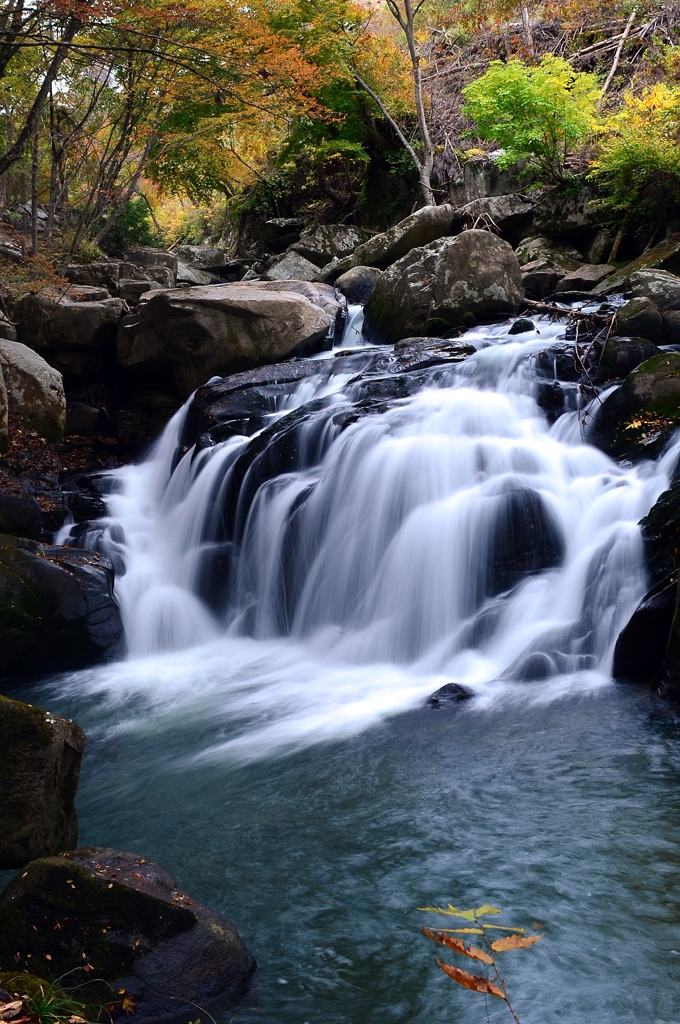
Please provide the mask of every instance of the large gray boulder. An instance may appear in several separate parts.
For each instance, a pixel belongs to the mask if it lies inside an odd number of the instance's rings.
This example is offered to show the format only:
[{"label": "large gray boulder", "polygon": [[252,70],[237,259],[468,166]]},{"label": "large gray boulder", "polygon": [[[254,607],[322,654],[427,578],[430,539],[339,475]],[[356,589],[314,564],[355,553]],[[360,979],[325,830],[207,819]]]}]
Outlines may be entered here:
[{"label": "large gray boulder", "polygon": [[638,271],[649,270],[658,270],[667,271],[673,274],[680,274],[680,234],[673,233],[659,243],[646,251],[639,257],[619,269],[607,278],[598,286],[597,291],[604,294],[621,290]]},{"label": "large gray boulder", "polygon": [[601,265],[583,264],[576,269],[569,272],[561,279],[556,288],[556,292],[579,291],[591,291],[615,269],[610,265]]},{"label": "large gray boulder", "polygon": [[173,275],[176,274],[178,258],[176,254],[161,249],[151,247],[133,250],[128,250],[126,254],[126,260],[131,263],[148,270],[159,266],[163,266],[169,269]]},{"label": "large gray boulder", "polygon": [[547,188],[538,193],[534,202],[534,229],[537,235],[545,235],[556,238],[576,239],[585,238],[593,232],[596,227],[590,206],[594,193],[590,187],[584,186],[575,192],[564,192]]},{"label": "large gray boulder", "polygon": [[64,275],[69,282],[79,285],[94,286],[106,288],[113,295],[117,295],[120,276],[120,262],[100,262],[96,263],[67,265]]},{"label": "large gray boulder", "polygon": [[17,428],[34,430],[41,436],[49,440],[61,440],[64,436],[66,404],[62,375],[34,351],[23,344],[0,339],[0,368],[6,389],[9,412]]},{"label": "large gray boulder", "polygon": [[341,259],[354,253],[358,246],[369,240],[369,233],[357,227],[349,225],[331,224],[327,225],[313,225],[303,230],[300,236],[300,240],[292,245],[291,249],[298,253],[318,267],[323,267],[334,259]]},{"label": "large gray boulder", "polygon": [[335,323],[323,309],[298,292],[258,287],[251,283],[242,284],[198,287],[184,291],[158,291],[143,305],[137,314],[122,320],[118,340],[118,360],[122,366],[164,366],[171,370],[179,397],[185,398],[213,375],[223,375],[296,355],[316,352],[334,337]]},{"label": "large gray boulder", "polygon": [[293,250],[288,250],[285,254],[275,261],[261,276],[263,281],[283,281],[293,279],[303,281],[314,281],[318,275],[318,266]]},{"label": "large gray boulder", "polygon": [[197,1006],[202,1017],[209,1014],[204,1004],[220,999],[224,1010],[246,992],[256,964],[232,922],[184,894],[165,871],[141,856],[104,848],[86,848],[32,861],[13,879],[0,898],[0,970],[34,970],[39,962],[42,974],[53,978],[72,973],[77,966],[93,979],[107,983],[105,1001],[115,1020],[122,1012],[143,1021],[194,1016]]},{"label": "large gray boulder", "polygon": [[12,307],[13,318],[17,324],[18,341],[35,350],[68,379],[77,381],[101,374],[111,351],[114,347],[119,321],[127,310],[127,304],[120,298],[111,298],[98,301],[71,301],[68,297],[60,298],[48,292],[24,295]]},{"label": "large gray boulder", "polygon": [[63,671],[81,667],[116,656],[121,650],[123,633],[119,610],[113,595],[113,570],[109,560],[92,551],[48,545],[3,534],[0,538],[0,648],[2,655],[0,678],[14,679],[36,673]]},{"label": "large gray boulder", "polygon": [[200,269],[225,265],[225,249],[206,245],[191,245],[187,244],[174,247],[174,253],[180,261],[191,268]]},{"label": "large gray boulder", "polygon": [[584,261],[582,254],[576,249],[565,242],[547,236],[533,236],[524,239],[516,246],[516,253],[520,263],[523,266],[540,259],[545,259],[557,264],[566,272],[576,270]]},{"label": "large gray boulder", "polygon": [[387,342],[394,342],[411,336],[440,334],[447,329],[514,313],[523,298],[521,272],[518,260],[510,245],[488,231],[470,230],[452,238],[445,238],[413,250],[386,271],[379,280],[365,308],[366,325],[371,339]]},{"label": "large gray boulder", "polygon": [[298,280],[274,280],[276,281],[240,282],[239,287],[248,288],[271,293],[294,293],[302,296],[321,309],[326,313],[334,325],[329,334],[328,340],[337,342],[341,339],[347,313],[347,302],[343,294],[334,286],[317,282],[309,282]]},{"label": "large gray boulder", "polygon": [[628,284],[633,298],[644,297],[649,298],[660,312],[680,309],[680,277],[667,271],[656,269],[646,269],[636,271],[629,276]]},{"label": "large gray boulder", "polygon": [[336,279],[335,285],[345,296],[348,302],[363,305],[368,301],[382,272],[379,268],[374,267],[356,266]]},{"label": "large gray boulder", "polygon": [[371,266],[383,269],[391,265],[404,256],[414,248],[424,246],[451,233],[455,210],[449,203],[441,206],[430,206],[421,208],[383,233],[376,235],[358,247],[351,256],[333,262],[323,269],[319,279],[332,283],[342,274],[356,266]]},{"label": "large gray boulder", "polygon": [[454,212],[452,229],[459,231],[466,227],[487,226],[494,226],[505,236],[515,235],[518,231],[531,225],[533,213],[533,202],[520,193],[475,199]]},{"label": "large gray boulder", "polygon": [[663,318],[658,308],[649,298],[641,296],[631,299],[617,311],[614,326],[614,334],[622,336],[630,336],[643,338],[652,341],[661,341],[663,337]]},{"label": "large gray boulder", "polygon": [[19,868],[35,858],[54,855],[76,845],[78,833],[77,813],[74,804],[82,755],[85,745],[85,735],[79,725],[36,707],[0,696],[0,797],[2,808],[2,829],[0,833],[0,869]]},{"label": "large gray boulder", "polygon": [[562,279],[567,275],[563,267],[548,258],[540,258],[523,265],[521,269],[524,290],[527,297],[533,299],[541,299],[553,293]]}]

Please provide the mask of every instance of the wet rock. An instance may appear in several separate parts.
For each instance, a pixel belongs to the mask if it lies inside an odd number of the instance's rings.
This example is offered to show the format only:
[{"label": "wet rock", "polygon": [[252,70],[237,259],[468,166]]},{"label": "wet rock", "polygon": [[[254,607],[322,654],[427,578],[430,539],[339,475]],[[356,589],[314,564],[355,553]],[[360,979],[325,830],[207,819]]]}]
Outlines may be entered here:
[{"label": "wet rock", "polygon": [[475,352],[475,347],[463,341],[422,337],[403,339],[394,346],[394,361],[393,372],[418,370],[433,366],[459,362]]},{"label": "wet rock", "polygon": [[661,354],[660,349],[650,341],[635,337],[609,338],[606,343],[600,360],[599,367],[598,379],[621,379],[625,377],[644,362]]},{"label": "wet rock", "polygon": [[661,313],[653,302],[648,297],[637,297],[631,299],[617,311],[614,328],[614,332],[618,335],[632,335],[652,341],[661,341],[663,334],[663,321]]},{"label": "wet rock", "polygon": [[96,302],[77,302],[66,298],[58,299],[47,293],[25,295],[11,307],[18,324],[18,340],[40,354],[67,379],[86,379],[104,372],[107,359],[115,349],[115,340],[119,321],[128,308],[121,298],[112,298]]},{"label": "wet rock", "polygon": [[560,565],[564,556],[564,541],[558,528],[540,495],[529,488],[515,487],[498,496],[495,525],[491,538],[486,580],[482,584],[484,597],[495,596],[515,586],[526,577]]},{"label": "wet rock", "polygon": [[215,274],[207,272],[197,267],[191,266],[181,261],[178,261],[177,280],[177,284],[206,285],[216,283],[220,280]]},{"label": "wet rock", "polygon": [[513,666],[505,673],[503,677],[519,682],[533,682],[542,681],[550,678],[557,674],[558,668],[553,659],[545,651],[536,651],[521,656]]},{"label": "wet rock", "polygon": [[148,280],[141,280],[122,278],[119,283],[119,297],[124,300],[131,306],[136,306],[143,295],[150,291],[161,289],[161,285],[154,281]]},{"label": "wet rock", "polygon": [[640,270],[630,274],[627,284],[634,298],[643,297],[649,299],[661,313],[668,311],[680,309],[680,277],[663,270],[654,269],[650,270]]},{"label": "wet rock", "polygon": [[596,413],[588,433],[590,442],[615,457],[638,458],[657,458],[676,429],[680,415],[680,353],[663,353],[645,362],[628,376],[621,387],[607,397]]},{"label": "wet rock", "polygon": [[596,290],[602,293],[607,293],[619,291],[637,271],[654,269],[668,271],[674,274],[680,273],[680,234],[673,234],[644,253],[639,257],[618,270],[598,286]]},{"label": "wet rock", "polygon": [[337,288],[327,284],[297,280],[271,281],[261,281],[255,282],[241,282],[240,286],[255,288],[268,292],[290,292],[301,295],[326,313],[334,325],[329,332],[328,339],[329,343],[336,343],[341,340],[345,324],[347,312],[347,303],[345,298]]},{"label": "wet rock", "polygon": [[671,310],[663,314],[663,340],[665,344],[680,344],[680,310]]},{"label": "wet rock", "polygon": [[263,281],[283,281],[292,279],[302,281],[313,281],[317,278],[319,267],[295,251],[288,251],[271,265],[261,276]]},{"label": "wet rock", "polygon": [[338,277],[335,282],[336,287],[344,294],[349,303],[364,305],[370,297],[376,284],[382,273],[380,269],[375,267],[357,266]]},{"label": "wet rock", "polygon": [[125,367],[142,365],[167,367],[173,375],[178,395],[183,399],[209,378],[297,354],[309,354],[320,349],[335,332],[335,324],[326,312],[299,293],[290,291],[273,291],[249,284],[198,287],[184,292],[158,292],[143,305],[138,314],[122,321],[118,342],[118,360]]},{"label": "wet rock", "polygon": [[185,265],[195,269],[203,269],[225,265],[225,250],[217,247],[204,245],[190,245],[186,244],[174,247],[174,253],[177,257],[178,261],[182,261]]},{"label": "wet rock", "polygon": [[553,380],[576,383],[581,380],[582,370],[575,360],[574,344],[565,342],[555,344],[537,353],[534,358],[535,368],[540,375]]},{"label": "wet rock", "polygon": [[[0,696],[0,794],[3,826],[0,836],[0,868],[18,868],[38,857],[51,856],[77,844],[78,824],[74,800],[77,788],[81,759],[86,740],[83,730],[76,724],[35,707]],[[12,942],[16,937],[11,933],[5,937]]]},{"label": "wet rock", "polygon": [[594,288],[614,270],[614,266],[606,265],[583,264],[575,270],[568,272],[560,281],[556,287],[556,292],[584,291],[589,292]]},{"label": "wet rock", "polygon": [[9,412],[18,428],[35,430],[40,436],[50,440],[60,440],[64,436],[66,404],[62,375],[32,349],[18,342],[0,340],[0,368],[5,384]]},{"label": "wet rock", "polygon": [[302,231],[305,225],[304,219],[296,217],[280,218],[271,218],[265,222],[263,231],[264,239],[271,252],[282,253],[290,246],[299,240]]},{"label": "wet rock", "polygon": [[42,523],[40,506],[36,498],[27,494],[0,494],[0,534],[14,534],[29,538],[39,538],[42,533]]},{"label": "wet rock", "polygon": [[620,681],[651,685],[658,681],[663,666],[676,604],[678,584],[677,572],[673,572],[659,582],[647,593],[618,637],[614,652],[612,674],[615,679]]},{"label": "wet rock", "polygon": [[118,655],[122,644],[122,627],[118,607],[113,596],[113,570],[109,560],[93,552],[40,544],[34,541],[3,535],[0,539],[0,647],[3,653],[0,676],[6,678],[78,668]]},{"label": "wet rock", "polygon": [[358,247],[352,255],[338,261],[334,261],[325,268],[319,279],[332,283],[342,274],[355,267],[362,266],[377,267],[383,269],[393,264],[415,248],[426,246],[431,242],[450,234],[455,210],[453,206],[446,204],[440,206],[430,206],[421,208],[382,234],[377,235]]},{"label": "wet rock", "polygon": [[472,692],[461,685],[456,683],[448,683],[441,687],[430,696],[426,702],[426,706],[435,709],[443,709],[455,706],[460,703],[469,699],[473,696]]},{"label": "wet rock", "polygon": [[93,847],[32,861],[12,881],[0,898],[0,969],[23,970],[49,957],[49,975],[55,978],[72,971],[75,965],[92,967],[91,977],[107,982],[106,1003],[111,995],[119,1014],[122,994],[132,998],[136,1020],[155,1020],[176,1016],[187,1003],[203,1005],[218,998],[230,1006],[246,992],[256,964],[232,921],[198,903],[177,889],[172,878],[155,864],[133,854]]},{"label": "wet rock", "polygon": [[393,342],[409,336],[440,334],[444,331],[464,324],[466,315],[470,315],[480,321],[515,312],[523,296],[520,266],[510,245],[487,231],[469,230],[456,237],[440,239],[424,247],[415,249],[388,269],[379,280],[365,308],[366,326],[372,341]]},{"label": "wet rock", "polygon": [[541,258],[526,264],[522,267],[522,281],[525,295],[529,298],[541,299],[554,292],[560,281],[566,276],[566,271],[558,264],[549,259]]},{"label": "wet rock", "polygon": [[584,261],[582,254],[576,249],[568,244],[553,238],[542,236],[532,236],[519,243],[516,248],[516,253],[520,263],[523,267],[537,260],[547,260],[557,265],[567,272],[577,269]]},{"label": "wet rock", "polygon": [[518,318],[512,325],[508,332],[509,336],[519,335],[519,334],[531,332],[536,330],[536,326],[533,321],[526,318]]},{"label": "wet rock", "polygon": [[651,580],[656,586],[676,569],[676,556],[680,548],[680,482],[674,481],[669,489],[661,494],[652,508],[639,524],[645,546],[646,563]]},{"label": "wet rock", "polygon": [[369,233],[352,225],[330,224],[323,225],[311,225],[303,230],[298,241],[290,248],[318,267],[323,267],[334,259],[341,259],[352,254],[358,246],[369,240]]}]

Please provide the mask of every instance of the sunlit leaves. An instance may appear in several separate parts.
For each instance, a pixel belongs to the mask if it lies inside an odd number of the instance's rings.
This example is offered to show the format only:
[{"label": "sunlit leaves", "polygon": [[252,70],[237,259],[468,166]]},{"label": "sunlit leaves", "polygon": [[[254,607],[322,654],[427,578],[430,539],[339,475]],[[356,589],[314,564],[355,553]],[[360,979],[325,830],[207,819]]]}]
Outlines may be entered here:
[{"label": "sunlit leaves", "polygon": [[527,948],[539,941],[542,937],[541,935],[529,936],[522,936],[514,934],[502,939],[492,942],[491,946],[494,952],[500,952],[515,949]]},{"label": "sunlit leaves", "polygon": [[485,994],[493,995],[503,999],[506,998],[501,989],[487,977],[473,975],[452,965],[443,962],[437,958],[437,963],[443,971],[463,988]]}]

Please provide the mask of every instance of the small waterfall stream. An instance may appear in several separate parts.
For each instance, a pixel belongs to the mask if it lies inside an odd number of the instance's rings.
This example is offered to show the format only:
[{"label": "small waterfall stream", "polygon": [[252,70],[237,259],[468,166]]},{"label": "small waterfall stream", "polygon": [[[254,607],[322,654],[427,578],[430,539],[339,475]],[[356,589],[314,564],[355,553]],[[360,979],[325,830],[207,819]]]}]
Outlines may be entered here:
[{"label": "small waterfall stream", "polygon": [[[568,410],[551,423],[537,401],[536,355],[564,336],[564,325],[538,322],[535,330],[511,337],[508,324],[474,329],[463,337],[476,351],[462,362],[430,368],[405,393],[366,411],[366,395],[383,385],[386,374],[361,375],[362,358],[374,350],[361,343],[361,310],[354,309],[340,356],[326,352],[314,372],[283,396],[273,397],[261,431],[250,437],[236,435],[199,451],[192,445],[176,464],[190,403],[174,417],[144,463],[123,468],[110,478],[109,519],[94,525],[84,542],[110,554],[118,568],[117,594],[125,620],[129,660],[76,676],[72,684],[122,700],[137,692],[162,717],[183,707],[186,714],[220,716],[224,737],[195,753],[199,758],[257,758],[352,734],[378,719],[418,704],[444,683],[457,682],[474,694],[479,709],[504,701],[540,702],[607,686],[615,638],[647,588],[638,523],[667,485],[677,460],[676,446],[657,462],[623,467],[581,440],[582,411]],[[262,478],[249,451],[269,456],[289,423],[295,450]]]}]

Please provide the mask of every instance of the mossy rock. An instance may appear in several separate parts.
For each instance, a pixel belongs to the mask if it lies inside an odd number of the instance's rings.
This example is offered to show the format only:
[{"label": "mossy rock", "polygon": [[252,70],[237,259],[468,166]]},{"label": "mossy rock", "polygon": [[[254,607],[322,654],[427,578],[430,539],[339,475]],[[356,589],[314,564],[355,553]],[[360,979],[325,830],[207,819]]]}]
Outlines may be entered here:
[{"label": "mossy rock", "polygon": [[82,755],[86,740],[83,730],[72,722],[30,705],[0,697],[0,805],[2,809],[2,832],[0,836],[0,868],[19,867],[37,857],[58,853],[76,845],[78,832],[77,814],[74,804]]},{"label": "mossy rock", "polygon": [[662,353],[643,363],[627,377],[622,386],[607,398],[597,412],[588,439],[599,448],[612,456],[634,460],[645,458],[657,458],[664,449],[680,424],[680,353]]},{"label": "mossy rock", "polygon": [[57,856],[35,860],[13,879],[0,898],[0,970],[35,970],[37,965],[50,978],[57,978],[80,967],[76,974],[103,980],[116,995],[123,990],[134,999],[137,1019],[161,1019],[178,1015],[187,1001],[201,1005],[216,998],[232,1004],[245,993],[256,964],[231,921],[197,903],[177,889],[171,877],[157,865],[135,855],[102,848],[86,848]]},{"label": "mossy rock", "polygon": [[74,669],[88,665],[114,655],[121,648],[122,628],[119,611],[113,595],[113,570],[109,560],[93,552],[47,545],[7,535],[0,535],[0,649],[2,653],[0,677],[12,678],[16,675]]}]

